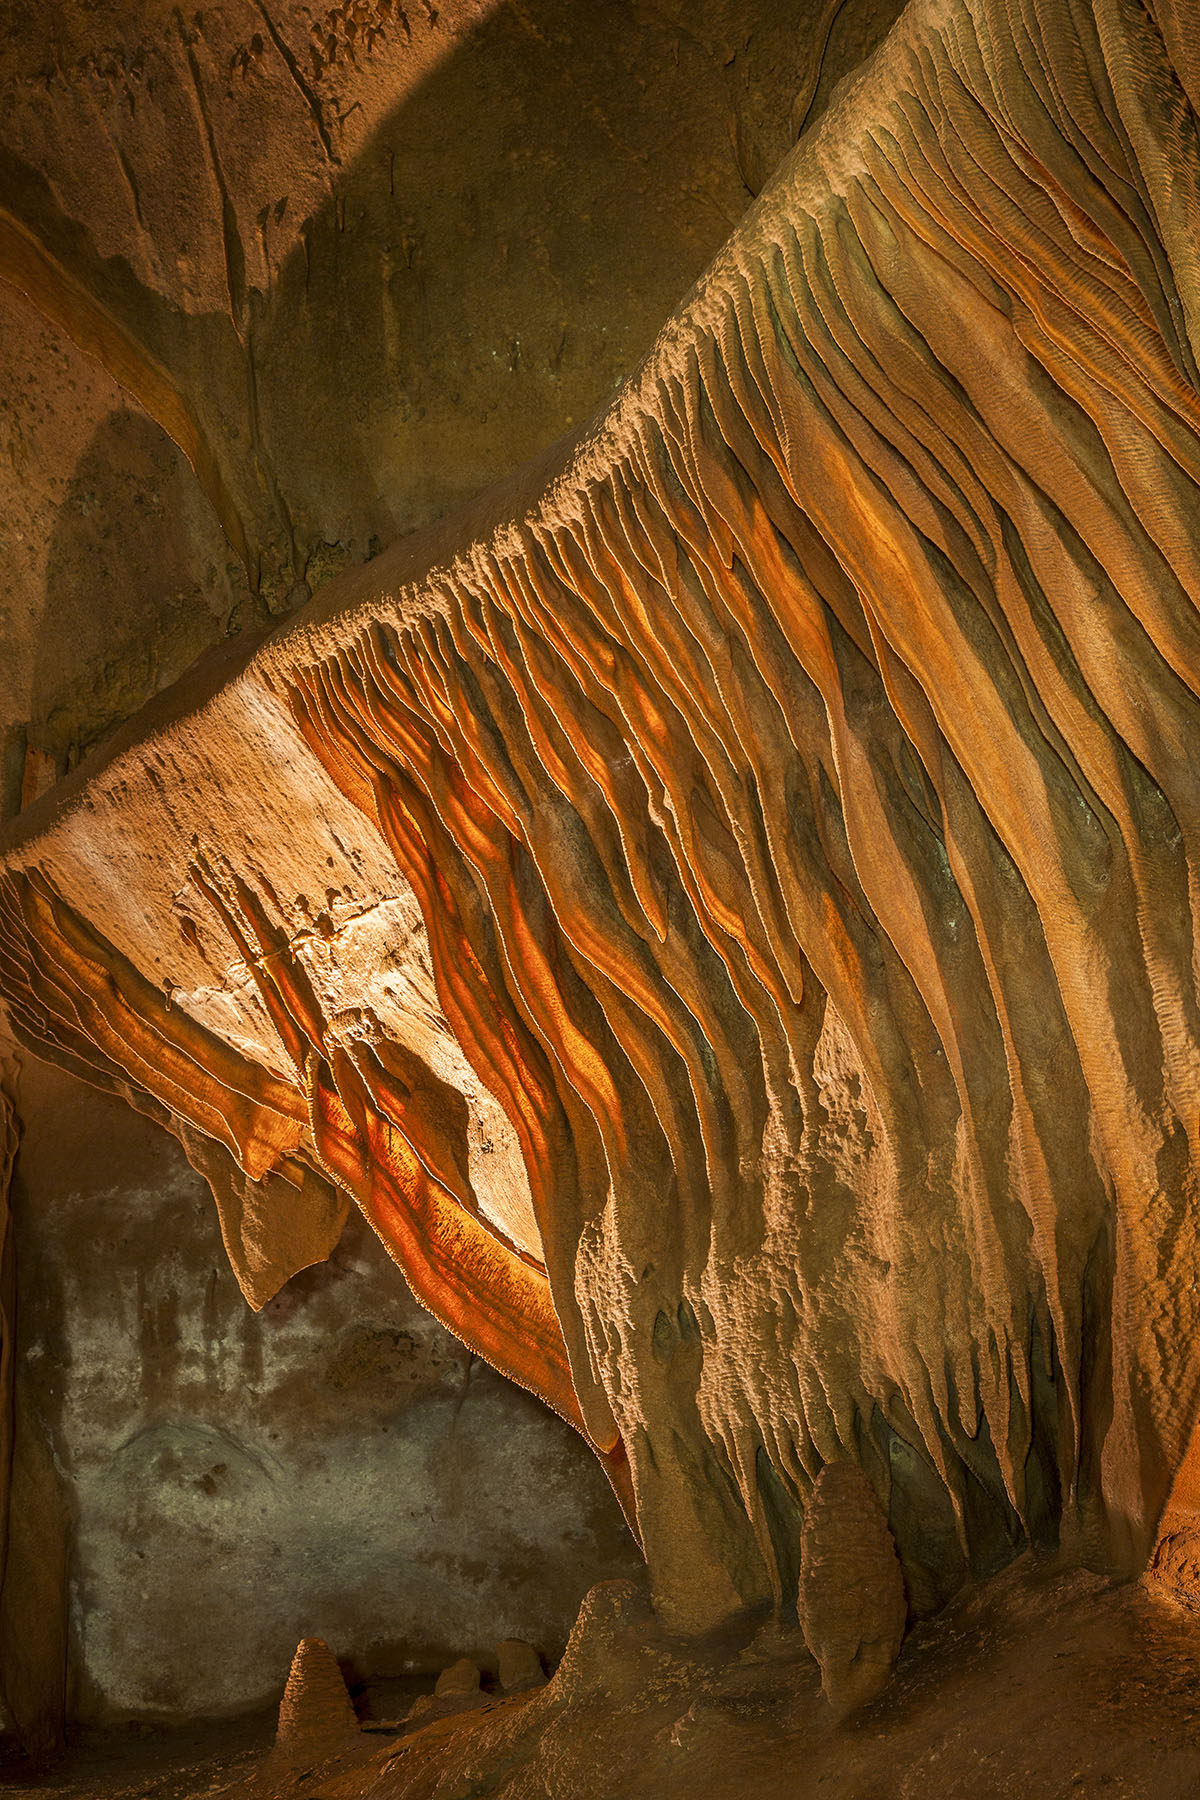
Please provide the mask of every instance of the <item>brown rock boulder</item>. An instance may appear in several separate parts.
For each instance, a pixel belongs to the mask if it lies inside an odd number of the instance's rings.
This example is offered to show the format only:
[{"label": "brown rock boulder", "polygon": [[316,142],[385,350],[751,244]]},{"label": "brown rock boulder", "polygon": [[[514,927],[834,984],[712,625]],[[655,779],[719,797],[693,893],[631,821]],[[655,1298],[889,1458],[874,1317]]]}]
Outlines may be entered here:
[{"label": "brown rock boulder", "polygon": [[522,1640],[504,1639],[497,1645],[499,1685],[506,1694],[544,1685],[546,1679],[538,1653],[532,1645]]},{"label": "brown rock boulder", "polygon": [[480,1668],[467,1658],[462,1658],[446,1668],[439,1676],[435,1688],[435,1696],[439,1699],[462,1699],[476,1694],[480,1688]]}]

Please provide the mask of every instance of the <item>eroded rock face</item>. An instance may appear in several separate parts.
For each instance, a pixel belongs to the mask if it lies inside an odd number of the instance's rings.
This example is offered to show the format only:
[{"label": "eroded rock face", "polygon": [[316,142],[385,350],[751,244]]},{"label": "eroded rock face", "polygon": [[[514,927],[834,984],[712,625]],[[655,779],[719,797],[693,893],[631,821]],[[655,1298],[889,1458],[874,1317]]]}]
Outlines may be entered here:
[{"label": "eroded rock face", "polygon": [[[543,1396],[590,1437],[642,1533],[664,1615],[691,1630],[789,1587],[798,1515],[825,1464],[871,1460],[908,1559],[936,1538],[944,1583],[961,1574],[956,1538],[983,1564],[1060,1528],[1134,1567],[1143,1559],[1193,1425],[1197,1386],[1195,932],[1200,289],[1194,63],[1173,48],[1178,20],[1106,0],[915,0],[882,50],[787,161],[625,389],[580,440],[461,515],[341,579],[251,657],[182,691],[9,835],[0,890],[0,985],[18,1039],[212,1143],[256,1208],[223,1202],[235,1248],[242,1217],[266,1286],[296,1264],[296,1208],[319,1219],[335,1186],[361,1207],[425,1304],[477,1351]],[[489,1105],[508,1120],[503,1141],[481,1131]]]},{"label": "eroded rock face", "polygon": [[835,1715],[842,1717],[878,1696],[888,1683],[902,1642],[907,1613],[904,1585],[891,1534],[870,1482],[860,1467],[846,1462],[825,1465],[814,1485],[805,1514],[802,1538],[798,1612],[806,1643],[821,1669],[823,1691]]}]

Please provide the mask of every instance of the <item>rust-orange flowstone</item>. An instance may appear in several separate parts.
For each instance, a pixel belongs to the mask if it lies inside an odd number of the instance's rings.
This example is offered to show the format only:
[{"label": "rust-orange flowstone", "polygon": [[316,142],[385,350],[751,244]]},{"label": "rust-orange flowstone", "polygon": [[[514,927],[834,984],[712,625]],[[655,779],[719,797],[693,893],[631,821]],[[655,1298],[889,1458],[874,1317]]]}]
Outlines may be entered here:
[{"label": "rust-orange flowstone", "polygon": [[0,993],[18,1044],[128,1098],[175,1130],[213,1186],[231,1258],[253,1305],[333,1246],[350,1202],[362,1208],[424,1303],[479,1353],[553,1404],[595,1443],[639,1528],[665,1618],[693,1630],[794,1585],[802,1508],[825,1463],[861,1462],[885,1510],[918,1611],[1028,1540],[1140,1566],[1189,1450],[1200,1374],[1197,917],[1200,864],[1200,23],[1184,0],[920,0],[785,163],[637,373],[580,439],[457,518],[340,579],[254,651],[183,683],[8,831],[0,881]]}]

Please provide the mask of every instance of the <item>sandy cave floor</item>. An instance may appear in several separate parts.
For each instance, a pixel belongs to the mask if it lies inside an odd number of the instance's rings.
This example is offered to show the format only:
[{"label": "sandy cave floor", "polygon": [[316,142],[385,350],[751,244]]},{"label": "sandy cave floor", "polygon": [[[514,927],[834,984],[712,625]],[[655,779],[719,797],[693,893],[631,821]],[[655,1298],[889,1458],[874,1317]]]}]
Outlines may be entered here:
[{"label": "sandy cave floor", "polygon": [[775,1800],[1078,1800],[1195,1800],[1200,1794],[1200,1618],[1153,1591],[1027,1558],[910,1633],[892,1686],[880,1700],[841,1727],[830,1724],[814,1668],[793,1634],[743,1632],[697,1650],[664,1637],[632,1583],[607,1583],[592,1593],[558,1673],[546,1689],[396,1735],[365,1732],[348,1753],[315,1767],[266,1766],[272,1723],[262,1718],[182,1733],[93,1737],[39,1782],[0,1777],[0,1790],[12,1800],[277,1800],[484,1800]]}]

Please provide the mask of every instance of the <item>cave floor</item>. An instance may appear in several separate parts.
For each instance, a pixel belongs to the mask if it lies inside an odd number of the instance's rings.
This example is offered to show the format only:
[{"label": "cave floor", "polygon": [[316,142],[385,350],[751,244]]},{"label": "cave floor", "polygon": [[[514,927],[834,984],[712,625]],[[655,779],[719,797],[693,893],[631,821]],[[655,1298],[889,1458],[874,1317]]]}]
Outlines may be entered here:
[{"label": "cave floor", "polygon": [[183,1736],[93,1741],[39,1785],[2,1788],[14,1800],[293,1800],[677,1800],[1019,1800],[1195,1800],[1200,1793],[1200,1618],[1140,1584],[1123,1585],[1028,1557],[909,1634],[893,1683],[879,1701],[840,1726],[832,1723],[820,1695],[817,1672],[792,1635],[761,1632],[687,1648],[663,1635],[631,1583],[610,1583],[592,1592],[556,1677],[547,1688],[392,1737],[365,1733],[350,1753],[313,1768],[264,1765],[271,1727],[262,1720]]},{"label": "cave floor", "polygon": [[273,1714],[232,1721],[206,1723],[184,1729],[124,1728],[86,1733],[61,1762],[39,1777],[17,1762],[0,1764],[0,1796],[12,1800],[94,1800],[193,1800],[220,1794],[245,1781],[262,1760],[272,1742],[276,1720]]}]

